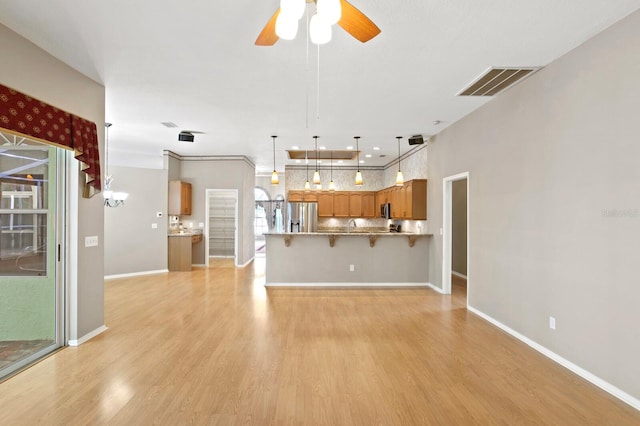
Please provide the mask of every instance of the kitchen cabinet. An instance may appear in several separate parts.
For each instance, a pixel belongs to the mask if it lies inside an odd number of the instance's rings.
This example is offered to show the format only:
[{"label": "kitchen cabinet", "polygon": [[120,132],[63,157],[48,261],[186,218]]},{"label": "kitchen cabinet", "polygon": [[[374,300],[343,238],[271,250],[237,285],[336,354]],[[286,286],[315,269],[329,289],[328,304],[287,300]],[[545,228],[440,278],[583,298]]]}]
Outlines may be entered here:
[{"label": "kitchen cabinet", "polygon": [[416,179],[405,183],[404,188],[404,197],[405,203],[404,210],[404,214],[407,219],[420,220],[427,220],[427,180],[421,179]]},{"label": "kitchen cabinet", "polygon": [[350,194],[346,191],[342,192],[335,192],[333,195],[333,217],[349,217],[350,213],[349,208],[349,200]]},{"label": "kitchen cabinet", "polygon": [[314,191],[292,190],[288,191],[288,202],[318,202],[318,194]]},{"label": "kitchen cabinet", "polygon": [[368,218],[377,217],[376,212],[376,196],[375,192],[363,191],[361,192],[350,192],[349,203],[349,213],[351,217],[359,217]]},{"label": "kitchen cabinet", "polygon": [[333,217],[334,211],[334,193],[330,192],[325,192],[317,194],[318,206],[318,217]]},{"label": "kitchen cabinet", "polygon": [[190,183],[181,181],[169,181],[169,215],[176,216],[191,215],[192,211],[192,187]]},{"label": "kitchen cabinet", "polygon": [[181,235],[179,236],[172,236],[168,237],[169,241],[168,250],[168,267],[169,271],[191,271],[192,265],[191,266],[192,246],[192,236],[188,235]]}]

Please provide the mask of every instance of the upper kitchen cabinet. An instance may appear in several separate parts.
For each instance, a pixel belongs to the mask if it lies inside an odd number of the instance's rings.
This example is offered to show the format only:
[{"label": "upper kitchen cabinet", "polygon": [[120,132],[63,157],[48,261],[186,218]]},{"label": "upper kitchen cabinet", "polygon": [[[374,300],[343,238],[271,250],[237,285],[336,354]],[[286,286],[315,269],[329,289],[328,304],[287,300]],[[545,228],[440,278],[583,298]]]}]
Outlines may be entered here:
[{"label": "upper kitchen cabinet", "polygon": [[190,183],[182,181],[169,181],[169,215],[175,216],[190,215],[192,214],[192,187]]},{"label": "upper kitchen cabinet", "polygon": [[333,217],[334,209],[334,194],[331,192],[323,192],[318,194],[317,198],[318,200],[318,217]]},{"label": "upper kitchen cabinet", "polygon": [[427,180],[421,179],[417,179],[406,182],[402,189],[404,193],[404,206],[403,213],[405,219],[423,220],[427,220]]},{"label": "upper kitchen cabinet", "polygon": [[315,191],[293,190],[288,190],[288,197],[287,202],[318,202],[318,196]]},{"label": "upper kitchen cabinet", "polygon": [[349,203],[349,211],[351,217],[357,217],[370,218],[377,217],[376,202],[376,196],[375,192],[363,191],[359,192],[350,192]]},{"label": "upper kitchen cabinet", "polygon": [[334,192],[333,211],[333,217],[349,217],[350,212],[349,211],[349,200],[350,196],[349,192]]}]

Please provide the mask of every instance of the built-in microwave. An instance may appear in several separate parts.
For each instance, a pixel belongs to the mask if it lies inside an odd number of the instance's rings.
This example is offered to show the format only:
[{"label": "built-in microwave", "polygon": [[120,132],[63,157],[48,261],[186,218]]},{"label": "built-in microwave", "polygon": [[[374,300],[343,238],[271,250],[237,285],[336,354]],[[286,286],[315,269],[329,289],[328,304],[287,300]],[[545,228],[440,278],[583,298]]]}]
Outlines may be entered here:
[{"label": "built-in microwave", "polygon": [[390,203],[384,203],[380,205],[380,217],[383,218],[390,219],[391,217],[391,212]]}]

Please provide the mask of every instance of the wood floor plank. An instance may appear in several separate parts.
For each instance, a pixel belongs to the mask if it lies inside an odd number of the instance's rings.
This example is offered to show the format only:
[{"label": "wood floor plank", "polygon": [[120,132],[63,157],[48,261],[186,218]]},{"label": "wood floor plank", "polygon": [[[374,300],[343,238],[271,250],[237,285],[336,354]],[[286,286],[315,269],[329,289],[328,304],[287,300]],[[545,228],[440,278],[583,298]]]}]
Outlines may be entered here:
[{"label": "wood floor plank", "polygon": [[258,259],[246,268],[238,269],[225,259],[195,271],[112,280],[105,283],[106,322],[110,329],[79,347],[66,348],[0,385],[0,425],[35,424],[201,424],[312,425],[547,424],[640,425],[639,413],[466,310],[464,283],[454,279],[454,295],[445,297],[429,289],[264,289],[264,259]]}]

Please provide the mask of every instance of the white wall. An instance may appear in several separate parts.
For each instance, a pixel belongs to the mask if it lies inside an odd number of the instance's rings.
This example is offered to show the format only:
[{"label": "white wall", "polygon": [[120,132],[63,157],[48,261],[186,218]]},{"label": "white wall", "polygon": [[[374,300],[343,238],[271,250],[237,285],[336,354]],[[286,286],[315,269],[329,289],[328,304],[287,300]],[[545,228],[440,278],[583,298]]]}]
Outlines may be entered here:
[{"label": "white wall", "polygon": [[[640,90],[640,12],[636,12],[577,48],[434,137],[428,145],[428,210],[430,229],[442,227],[442,179],[468,170],[470,174],[469,199],[469,304],[474,307],[636,398],[640,398],[640,341],[637,330],[640,290],[636,267],[640,245],[640,154],[638,108]],[[441,282],[442,238],[436,233],[431,250],[430,281],[438,286]],[[549,315],[557,319],[557,330],[548,329]]]},{"label": "white wall", "polygon": [[[98,128],[101,158],[104,158],[105,90],[103,86],[79,73],[4,26],[0,24],[0,54],[4,60],[0,70],[0,82],[5,85],[96,123]],[[70,243],[77,249],[77,258],[73,259],[69,267],[72,279],[69,285],[71,293],[70,334],[68,340],[76,340],[104,325],[104,293],[103,289],[104,249],[102,242],[98,247],[84,248],[84,236],[98,236],[100,243],[103,239],[104,214],[101,194],[90,199],[78,198],[76,191],[83,192],[79,186],[72,191],[72,205],[78,205],[69,213],[77,218],[71,222],[76,239]],[[73,159],[71,173],[77,177],[79,173],[79,163]]]}]

